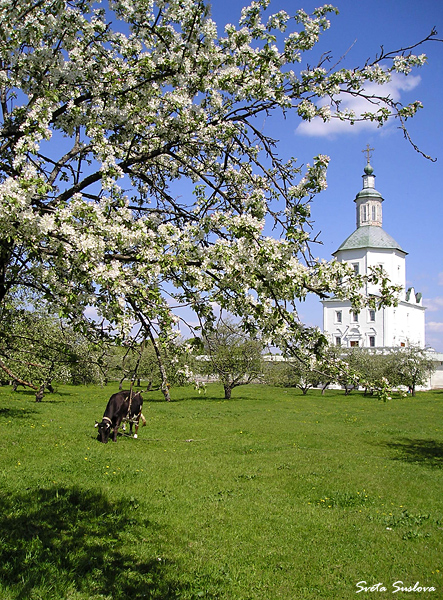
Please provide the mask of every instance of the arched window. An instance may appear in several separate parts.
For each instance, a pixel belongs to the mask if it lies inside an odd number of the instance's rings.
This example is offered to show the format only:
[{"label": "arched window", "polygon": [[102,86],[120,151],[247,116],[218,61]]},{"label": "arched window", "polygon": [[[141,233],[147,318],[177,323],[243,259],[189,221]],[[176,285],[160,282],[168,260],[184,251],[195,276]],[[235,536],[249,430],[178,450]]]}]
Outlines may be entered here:
[{"label": "arched window", "polygon": [[366,221],[367,219],[367,205],[365,204],[363,204],[361,208],[361,219],[362,221]]}]

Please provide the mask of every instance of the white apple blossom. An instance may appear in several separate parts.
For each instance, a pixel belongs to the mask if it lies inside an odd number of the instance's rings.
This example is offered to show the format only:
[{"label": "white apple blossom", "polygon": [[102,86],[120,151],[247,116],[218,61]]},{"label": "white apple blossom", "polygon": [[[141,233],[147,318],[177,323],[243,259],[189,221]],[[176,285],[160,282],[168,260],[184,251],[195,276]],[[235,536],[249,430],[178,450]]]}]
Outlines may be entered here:
[{"label": "white apple blossom", "polygon": [[[310,293],[350,298],[357,307],[365,301],[359,293],[364,282],[343,264],[308,260],[310,200],[326,186],[327,157],[321,154],[302,170],[293,159],[281,160],[271,137],[256,127],[256,116],[293,110],[303,119],[329,118],[337,93],[362,94],[367,81],[384,84],[395,71],[406,72],[425,63],[425,56],[385,53],[361,69],[325,69],[321,64],[309,68],[299,63],[330,24],[327,16],[338,11],[328,4],[309,14],[301,10],[291,18],[284,10],[263,18],[270,0],[256,0],[243,10],[239,25],[229,24],[220,38],[205,1],[183,0],[113,0],[105,11],[87,0],[40,1],[17,0],[12,11],[9,0],[0,0],[2,39],[0,47],[0,171],[0,303],[24,287],[35,290],[76,320],[89,304],[123,336],[138,322],[165,345],[175,338],[178,318],[166,297],[181,305],[192,306],[203,325],[213,322],[215,305],[240,317],[247,328],[262,330],[263,338],[283,348],[296,345],[315,353],[322,342],[322,334],[301,324],[293,303]],[[364,118],[380,121],[413,116],[420,102],[404,107],[384,97],[382,112],[372,113],[372,104]],[[380,302],[393,301],[393,293],[383,278]],[[333,116],[351,121],[357,117],[334,106]]]}]

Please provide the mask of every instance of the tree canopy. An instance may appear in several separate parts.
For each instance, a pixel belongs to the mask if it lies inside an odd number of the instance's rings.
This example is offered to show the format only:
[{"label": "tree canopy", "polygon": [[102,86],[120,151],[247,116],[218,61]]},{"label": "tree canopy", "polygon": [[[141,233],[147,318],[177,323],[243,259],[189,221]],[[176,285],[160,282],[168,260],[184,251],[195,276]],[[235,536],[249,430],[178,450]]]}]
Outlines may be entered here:
[{"label": "tree canopy", "polygon": [[48,314],[44,307],[34,306],[32,310],[22,305],[0,306],[0,383],[11,381],[15,389],[20,385],[33,388],[36,392],[36,400],[40,402],[46,389],[53,391],[53,382],[78,384],[101,383],[105,380],[105,369],[107,362],[107,347],[100,343],[94,343],[91,337],[87,338],[72,328],[57,315]]},{"label": "tree canopy", "polygon": [[428,384],[429,379],[435,370],[435,364],[430,357],[426,350],[418,347],[411,346],[403,348],[397,350],[393,350],[388,354],[385,366],[387,376],[393,385],[400,385],[407,386],[410,393],[415,396],[417,386]]},{"label": "tree canopy", "polygon": [[[356,69],[329,67],[325,56],[317,66],[308,66],[307,54],[329,26],[328,15],[337,11],[330,4],[317,9],[310,16],[301,9],[292,16],[283,11],[267,16],[268,0],[260,0],[243,9],[239,25],[228,25],[220,36],[203,0],[115,0],[102,5],[88,0],[0,0],[0,303],[26,287],[74,321],[83,321],[86,308],[95,308],[98,326],[107,324],[124,337],[137,322],[163,344],[173,337],[178,314],[174,307],[190,306],[203,326],[214,322],[214,304],[241,318],[246,329],[261,329],[264,340],[283,347],[288,339],[311,352],[324,342],[320,333],[301,324],[294,303],[310,293],[350,298],[358,309],[366,302],[392,302],[393,291],[377,271],[367,277],[380,283],[380,296],[366,300],[360,292],[364,280],[342,263],[313,261],[310,251],[310,200],[325,186],[328,157],[320,155],[302,170],[294,157],[279,157],[277,143],[261,127],[259,116],[294,111],[304,120],[314,117],[377,121],[380,125],[394,117],[403,125],[421,107],[418,101],[406,107],[386,96],[365,93],[366,82],[386,83],[393,73],[407,73],[425,63],[426,56],[413,54],[416,43],[396,52],[383,52]],[[360,116],[341,110],[340,98],[347,94],[367,99],[368,110]],[[315,101],[329,98],[329,106]]]},{"label": "tree canopy", "polygon": [[258,380],[262,380],[263,362],[262,358],[263,344],[259,339],[252,339],[244,334],[238,325],[228,320],[219,320],[216,327],[206,337],[203,347],[206,354],[200,357],[202,359],[197,369],[202,373],[216,376],[223,385],[225,399],[231,399],[232,390],[236,387],[246,385]]}]

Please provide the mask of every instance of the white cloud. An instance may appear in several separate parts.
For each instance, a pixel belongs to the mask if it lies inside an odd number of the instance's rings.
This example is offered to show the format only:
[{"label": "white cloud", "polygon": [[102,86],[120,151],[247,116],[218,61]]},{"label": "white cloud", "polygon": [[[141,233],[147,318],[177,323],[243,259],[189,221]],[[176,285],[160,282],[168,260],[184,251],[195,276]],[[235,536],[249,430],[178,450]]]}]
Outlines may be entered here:
[{"label": "white cloud", "polygon": [[[334,118],[325,123],[320,117],[316,117],[311,121],[303,121],[295,130],[296,134],[305,135],[315,137],[334,137],[341,134],[346,134],[359,133],[363,130],[373,130],[377,129],[377,124],[373,122],[367,121],[356,122],[354,125]],[[382,85],[378,85],[374,83],[368,83],[365,89],[366,94],[371,95],[384,96],[388,96],[396,102],[400,101],[402,93],[411,91],[418,86],[421,80],[420,76],[406,76],[394,73],[390,82]],[[357,116],[368,111],[376,112],[379,107],[375,106],[364,99],[360,97],[355,98],[345,93],[342,97],[337,96],[341,101],[341,109],[344,110],[348,109],[354,111]],[[324,106],[330,103],[326,98],[318,102],[318,106]]]},{"label": "white cloud", "polygon": [[428,311],[433,312],[438,311],[443,309],[443,297],[436,297],[429,299],[425,299],[423,303],[426,307]]},{"label": "white cloud", "polygon": [[430,322],[426,324],[426,329],[431,332],[443,333],[443,322]]}]

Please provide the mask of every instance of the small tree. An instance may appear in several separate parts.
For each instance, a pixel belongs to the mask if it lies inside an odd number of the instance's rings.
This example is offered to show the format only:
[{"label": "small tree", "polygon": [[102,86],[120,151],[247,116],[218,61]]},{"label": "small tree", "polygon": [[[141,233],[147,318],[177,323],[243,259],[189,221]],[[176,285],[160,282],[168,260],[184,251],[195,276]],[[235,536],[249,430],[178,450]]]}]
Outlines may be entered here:
[{"label": "small tree", "polygon": [[323,355],[317,359],[316,368],[317,381],[322,390],[322,395],[324,395],[326,389],[331,383],[335,383],[339,376],[340,370],[338,365],[340,362],[340,358],[343,353],[343,351],[341,347],[331,345],[327,347]]},{"label": "small tree", "polygon": [[201,362],[203,371],[211,375],[216,375],[223,385],[225,399],[230,399],[233,389],[238,386],[250,384],[253,380],[262,377],[262,355],[263,345],[260,340],[248,338],[237,325],[228,321],[220,321],[215,329],[206,335],[205,349],[209,360]]},{"label": "small tree", "polygon": [[435,367],[431,359],[426,356],[426,350],[413,346],[405,348],[400,348],[397,350],[392,350],[386,358],[387,377],[392,385],[402,385],[407,386],[412,395],[415,396],[417,386],[425,384],[430,376],[434,372]]},{"label": "small tree", "polygon": [[364,388],[365,395],[376,392],[381,397],[385,398],[387,394],[386,366],[385,357],[366,348],[352,348],[330,347],[327,352],[322,362],[324,366],[324,378],[334,381],[342,385],[347,396],[353,389],[360,387]]},{"label": "small tree", "polygon": [[307,395],[308,390],[318,385],[320,380],[320,373],[315,369],[314,364],[317,362],[312,359],[310,362],[304,362],[296,358],[292,358],[283,362],[271,363],[266,370],[267,380],[274,385],[278,386],[299,388],[302,391],[303,395]]},{"label": "small tree", "polygon": [[335,355],[336,359],[329,364],[324,360],[323,367],[328,379],[329,377],[335,382],[342,386],[345,392],[345,395],[349,395],[359,384],[361,375],[359,358],[360,354],[353,349],[339,348],[339,352]]},{"label": "small tree", "polygon": [[338,375],[337,380],[345,387],[345,394],[349,394],[355,387],[363,387],[365,391],[366,396],[369,391],[372,395],[375,390],[380,390],[382,380],[385,375],[385,365],[383,357],[366,348],[355,347],[348,349],[341,349],[341,353],[344,360],[348,367]]}]

